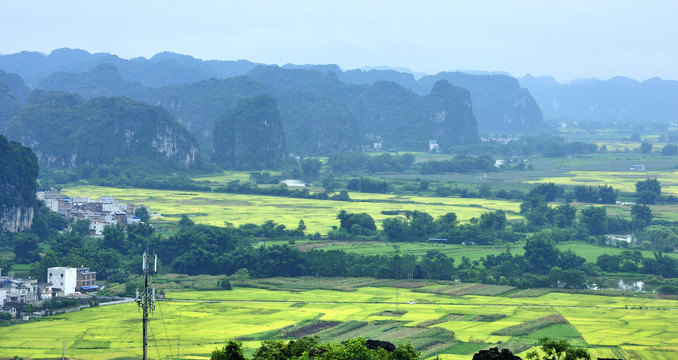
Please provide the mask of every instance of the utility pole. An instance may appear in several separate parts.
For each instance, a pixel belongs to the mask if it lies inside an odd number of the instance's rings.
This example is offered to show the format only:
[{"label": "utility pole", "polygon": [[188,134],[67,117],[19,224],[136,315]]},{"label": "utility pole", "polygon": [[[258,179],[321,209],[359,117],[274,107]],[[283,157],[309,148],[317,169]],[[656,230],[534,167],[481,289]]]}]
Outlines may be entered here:
[{"label": "utility pole", "polygon": [[157,255],[155,255],[153,269],[150,269],[150,266],[147,252],[144,252],[143,257],[143,262],[142,266],[144,277],[144,290],[140,297],[139,291],[137,288],[137,293],[136,300],[138,304],[142,309],[143,313],[142,321],[143,325],[143,353],[142,360],[148,360],[147,348],[148,344],[148,332],[149,310],[154,312],[155,306],[154,304],[155,300],[155,289],[150,290],[150,275],[157,273]]}]

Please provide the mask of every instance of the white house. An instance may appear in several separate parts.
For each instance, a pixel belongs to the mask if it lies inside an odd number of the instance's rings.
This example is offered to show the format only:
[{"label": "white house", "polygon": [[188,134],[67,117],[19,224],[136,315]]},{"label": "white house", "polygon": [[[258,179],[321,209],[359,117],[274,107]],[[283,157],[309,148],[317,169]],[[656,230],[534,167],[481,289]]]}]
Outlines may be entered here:
[{"label": "white house", "polygon": [[50,210],[51,212],[55,212],[58,213],[59,211],[59,201],[60,200],[51,198],[52,199],[45,199],[44,201],[46,205]]},{"label": "white house", "polygon": [[437,142],[437,140],[429,140],[429,151],[433,151],[438,152],[439,150],[439,145]]},{"label": "white house", "polygon": [[127,209],[127,204],[118,203],[112,202],[114,203],[105,203],[105,201],[102,205],[102,211],[105,212],[113,212],[111,213],[120,212],[125,212]]},{"label": "white house", "polygon": [[90,230],[93,230],[95,233],[95,235],[103,235],[103,230],[105,226],[109,225],[108,221],[97,219],[92,219],[90,223]]},{"label": "white house", "polygon": [[0,307],[4,307],[4,303],[6,299],[7,295],[7,290],[3,288],[0,288]]},{"label": "white house", "polygon": [[64,297],[75,293],[77,275],[76,272],[76,268],[58,267],[53,267],[47,269],[47,282],[52,284],[52,287],[56,290],[63,293]]}]

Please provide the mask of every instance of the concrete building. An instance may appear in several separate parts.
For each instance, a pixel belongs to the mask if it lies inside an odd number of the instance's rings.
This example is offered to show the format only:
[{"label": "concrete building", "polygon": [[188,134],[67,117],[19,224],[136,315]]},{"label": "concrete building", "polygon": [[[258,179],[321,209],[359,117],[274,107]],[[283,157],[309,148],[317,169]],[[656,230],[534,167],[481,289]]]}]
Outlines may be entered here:
[{"label": "concrete building", "polygon": [[77,272],[76,268],[57,267],[53,267],[47,269],[47,282],[52,284],[53,289],[58,292],[66,296],[74,294],[77,282]]},{"label": "concrete building", "polygon": [[90,271],[89,267],[81,267],[77,269],[76,284],[76,289],[83,291],[92,291],[98,289],[98,287],[96,284],[96,272]]}]

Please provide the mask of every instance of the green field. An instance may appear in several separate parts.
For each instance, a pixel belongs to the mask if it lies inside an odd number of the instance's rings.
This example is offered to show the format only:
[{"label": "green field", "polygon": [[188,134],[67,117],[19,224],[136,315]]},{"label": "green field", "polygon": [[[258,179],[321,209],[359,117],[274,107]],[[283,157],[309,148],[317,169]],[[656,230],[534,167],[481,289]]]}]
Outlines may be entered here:
[{"label": "green field", "polygon": [[[357,336],[393,341],[408,340],[428,357],[438,354],[445,359],[467,359],[477,350],[493,346],[506,346],[522,353],[542,336],[563,337],[577,345],[589,347],[593,356],[620,356],[637,359],[656,359],[675,358],[678,353],[678,300],[618,297],[544,292],[540,297],[522,297],[459,295],[482,289],[486,292],[505,293],[510,288],[493,285],[429,282],[396,282],[392,280],[297,278],[289,279],[250,280],[251,285],[270,288],[237,287],[232,291],[179,291],[167,293],[169,301],[157,302],[150,324],[150,356],[156,358],[206,358],[212,350],[223,345],[227,339],[239,338],[250,352],[258,346],[260,340],[317,334],[322,339],[338,341]],[[5,357],[19,356],[36,358],[61,356],[62,341],[66,342],[66,357],[82,359],[102,359],[139,356],[141,352],[141,323],[136,303],[105,306],[51,317],[25,324],[0,328],[0,352]],[[564,318],[564,323],[535,327],[543,317],[559,315]],[[512,335],[501,335],[517,325],[531,328],[530,332]],[[305,290],[316,285],[334,283],[338,290]],[[399,285],[399,289],[378,285],[388,282]]]},{"label": "green field", "polygon": [[365,212],[371,215],[378,223],[389,216],[381,214],[381,210],[415,210],[424,211],[435,217],[454,211],[461,222],[490,211],[505,210],[509,219],[518,218],[519,202],[502,200],[429,197],[419,196],[405,196],[381,194],[349,193],[352,200],[348,202],[254,195],[143,189],[129,188],[124,189],[108,187],[90,186],[77,186],[61,190],[68,196],[87,196],[94,198],[104,195],[111,195],[120,201],[146,205],[153,212],[160,212],[163,216],[157,222],[177,222],[182,215],[192,216],[192,220],[197,223],[215,226],[224,226],[224,220],[237,226],[246,223],[261,224],[268,220],[273,220],[290,228],[296,228],[300,218],[304,220],[308,233],[326,233],[332,225],[338,225],[337,214],[341,209],[350,212]]},{"label": "green field", "polygon": [[642,172],[636,171],[617,171],[613,172],[603,171],[569,171],[558,177],[549,177],[536,180],[530,180],[529,183],[541,183],[552,182],[561,185],[568,185],[572,186],[581,185],[590,185],[594,186],[601,185],[606,185],[611,186],[618,190],[626,192],[635,193],[635,183],[651,178],[655,178],[660,182],[663,194],[678,195],[678,172],[674,171],[646,171]]}]

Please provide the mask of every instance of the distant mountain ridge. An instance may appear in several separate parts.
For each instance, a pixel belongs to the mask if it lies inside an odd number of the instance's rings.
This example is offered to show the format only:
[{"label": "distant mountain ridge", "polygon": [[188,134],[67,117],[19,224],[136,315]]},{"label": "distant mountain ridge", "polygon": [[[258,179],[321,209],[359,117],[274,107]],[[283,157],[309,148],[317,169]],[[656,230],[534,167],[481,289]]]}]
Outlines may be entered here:
[{"label": "distant mountain ridge", "polygon": [[[125,96],[164,108],[193,133],[202,149],[212,154],[212,131],[216,122],[224,112],[229,111],[243,98],[267,94],[273,97],[278,104],[288,149],[306,156],[328,155],[336,152],[358,150],[364,145],[382,144],[386,148],[409,150],[427,150],[430,140],[435,140],[443,148],[478,141],[477,123],[472,111],[472,103],[468,91],[455,87],[446,87],[443,95],[437,94],[437,98],[448,97],[443,101],[431,102],[428,98],[390,81],[379,81],[373,84],[349,84],[342,82],[334,72],[323,72],[299,68],[287,69],[274,66],[258,66],[245,75],[221,80],[213,79],[186,84],[165,86],[156,89],[123,80],[113,65],[104,64],[84,73],[55,73],[40,81],[40,88],[78,93],[86,99],[97,96]],[[431,108],[434,104],[440,108]]]},{"label": "distant mountain ridge", "polygon": [[[91,54],[82,50],[58,49],[47,55],[29,52],[0,56],[0,69],[18,73],[32,86],[48,90],[73,91],[73,83],[70,90],[56,85],[59,81],[74,82],[54,73],[61,72],[81,73],[91,71],[104,64],[108,64],[116,66],[121,77],[125,82],[138,83],[136,87],[139,92],[145,91],[141,86],[156,88],[169,85],[179,85],[206,80],[211,78],[224,79],[236,76],[246,75],[262,65],[244,60],[233,61],[201,60],[189,56],[165,52],[157,54],[150,59],[136,58],[126,60],[107,53]],[[292,70],[313,70],[326,74],[330,73],[336,75],[336,79],[348,85],[371,85],[380,81],[392,81],[423,96],[429,93],[434,83],[444,77],[453,85],[467,89],[471,92],[473,110],[481,128],[488,131],[533,132],[541,122],[539,109],[533,107],[534,102],[528,92],[521,93],[516,81],[512,83],[500,80],[511,77],[504,75],[466,74],[466,83],[458,82],[456,78],[442,73],[431,77],[418,74],[419,80],[410,72],[379,68],[367,70],[349,70],[344,72],[336,65],[302,65],[286,64],[282,68]],[[133,93],[129,88],[125,93],[119,94],[146,101],[143,95]],[[86,86],[79,91],[88,91],[88,94],[79,93],[86,98],[96,96],[93,88],[88,90]],[[487,101],[488,94],[500,97],[498,101]],[[98,89],[100,94],[106,93],[106,89]],[[498,81],[488,82],[487,78]]]},{"label": "distant mountain ridge", "polygon": [[176,54],[169,52],[158,53],[150,59],[140,57],[127,60],[108,53],[99,53],[91,54],[84,50],[63,48],[52,51],[48,56],[37,52],[24,51],[14,54],[0,55],[0,69],[10,73],[17,73],[30,85],[34,87],[44,78],[56,72],[68,72],[77,73],[89,71],[99,65],[106,64],[116,65],[124,80],[134,82],[138,82],[146,86],[152,87],[193,82],[208,79],[212,77],[223,78],[242,75],[260,64],[253,63],[245,60],[231,61],[204,61],[185,55]]},{"label": "distant mountain ridge", "polygon": [[588,79],[573,82],[569,84],[561,84],[549,77],[541,77],[535,78],[528,74],[519,80],[522,86],[528,88],[539,104],[545,117],[556,120],[619,120],[642,121],[678,121],[678,81],[654,78],[641,82],[625,77],[616,77],[608,80]]}]

